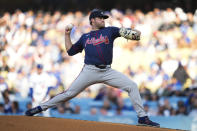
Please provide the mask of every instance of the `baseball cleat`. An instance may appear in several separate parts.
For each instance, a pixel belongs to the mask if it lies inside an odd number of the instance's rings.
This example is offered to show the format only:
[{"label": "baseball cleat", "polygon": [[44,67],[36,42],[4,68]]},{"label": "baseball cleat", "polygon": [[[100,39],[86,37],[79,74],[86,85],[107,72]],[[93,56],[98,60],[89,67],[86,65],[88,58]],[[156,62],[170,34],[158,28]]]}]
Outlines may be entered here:
[{"label": "baseball cleat", "polygon": [[157,123],[152,121],[147,117],[149,116],[144,116],[146,117],[139,117],[138,121],[138,125],[145,126],[159,127],[160,127],[160,124]]},{"label": "baseball cleat", "polygon": [[27,116],[32,116],[43,111],[41,107],[39,106],[36,107],[28,110],[25,112],[26,117]]}]

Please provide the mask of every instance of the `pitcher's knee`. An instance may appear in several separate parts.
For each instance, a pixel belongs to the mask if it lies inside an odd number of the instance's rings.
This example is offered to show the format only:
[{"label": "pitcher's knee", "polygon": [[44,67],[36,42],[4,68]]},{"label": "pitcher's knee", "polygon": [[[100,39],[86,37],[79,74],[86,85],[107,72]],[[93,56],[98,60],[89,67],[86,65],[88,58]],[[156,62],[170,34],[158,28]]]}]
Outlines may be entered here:
[{"label": "pitcher's knee", "polygon": [[132,88],[137,89],[138,89],[138,85],[136,83],[132,83]]},{"label": "pitcher's knee", "polygon": [[133,91],[134,90],[138,90],[138,87],[136,83],[132,83],[128,85],[124,90],[128,92],[129,93]]},{"label": "pitcher's knee", "polygon": [[70,99],[76,96],[78,94],[73,91],[66,91],[64,95],[65,95],[66,98]]}]

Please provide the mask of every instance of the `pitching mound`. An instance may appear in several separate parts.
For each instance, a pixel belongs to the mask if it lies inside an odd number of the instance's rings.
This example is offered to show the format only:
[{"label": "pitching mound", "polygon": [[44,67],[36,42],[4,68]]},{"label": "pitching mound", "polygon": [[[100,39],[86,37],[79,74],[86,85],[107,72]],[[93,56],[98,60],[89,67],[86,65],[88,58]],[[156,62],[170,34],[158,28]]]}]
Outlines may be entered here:
[{"label": "pitching mound", "polygon": [[176,130],[160,128],[147,127],[130,125],[122,124],[118,124],[102,122],[97,122],[80,120],[66,119],[55,118],[37,117],[17,116],[0,116],[0,127],[1,131],[176,131]]}]

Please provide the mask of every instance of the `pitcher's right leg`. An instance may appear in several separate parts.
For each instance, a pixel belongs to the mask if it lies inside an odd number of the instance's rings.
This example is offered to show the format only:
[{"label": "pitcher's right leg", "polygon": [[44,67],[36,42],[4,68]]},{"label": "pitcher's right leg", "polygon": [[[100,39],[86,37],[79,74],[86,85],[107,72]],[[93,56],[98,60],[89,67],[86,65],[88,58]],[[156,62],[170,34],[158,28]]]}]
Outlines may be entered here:
[{"label": "pitcher's right leg", "polygon": [[69,88],[65,91],[55,96],[51,99],[50,100],[43,103],[39,106],[29,110],[26,113],[27,116],[31,116],[35,114],[39,113],[48,109],[49,108],[54,107],[58,104],[62,102],[67,101],[71,99],[81,92],[87,87],[95,83],[97,83],[98,77],[98,75],[94,74],[97,72],[92,71],[92,70],[85,67],[84,67],[80,74],[79,75],[74,81]]}]

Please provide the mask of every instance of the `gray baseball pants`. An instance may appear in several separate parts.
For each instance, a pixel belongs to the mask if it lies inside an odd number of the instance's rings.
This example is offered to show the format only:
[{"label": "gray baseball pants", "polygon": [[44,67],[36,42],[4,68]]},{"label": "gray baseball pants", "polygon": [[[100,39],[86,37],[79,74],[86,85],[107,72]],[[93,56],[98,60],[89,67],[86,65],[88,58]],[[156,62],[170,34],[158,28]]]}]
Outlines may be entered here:
[{"label": "gray baseball pants", "polygon": [[85,64],[82,70],[78,76],[67,90],[57,95],[48,101],[43,103],[40,105],[43,110],[47,110],[49,108],[54,107],[58,104],[62,102],[67,101],[71,99],[77,95],[90,85],[98,83],[103,83],[111,86],[117,88],[121,89],[127,92],[128,92],[135,110],[140,118],[147,115],[144,110],[143,105],[139,92],[137,85],[125,75],[115,70],[110,68],[110,66],[103,69],[98,68],[93,65],[87,65]]}]

